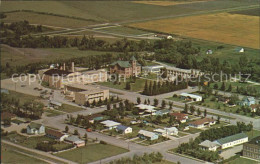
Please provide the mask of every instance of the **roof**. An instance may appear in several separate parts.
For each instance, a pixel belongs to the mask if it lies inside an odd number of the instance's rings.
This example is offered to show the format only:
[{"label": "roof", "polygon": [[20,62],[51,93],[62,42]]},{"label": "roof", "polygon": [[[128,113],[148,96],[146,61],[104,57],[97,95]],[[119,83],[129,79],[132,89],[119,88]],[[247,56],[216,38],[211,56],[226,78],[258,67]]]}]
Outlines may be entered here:
[{"label": "roof", "polygon": [[101,124],[105,125],[103,126],[111,127],[120,125],[122,123],[119,123],[114,121],[108,120],[104,120],[106,121],[102,121]]},{"label": "roof", "polygon": [[15,115],[9,112],[4,112],[2,113],[1,114],[1,120],[14,118],[15,116]]},{"label": "roof", "polygon": [[135,56],[133,56],[129,59],[132,61],[136,60]]},{"label": "roof", "polygon": [[94,114],[86,116],[85,117],[90,120],[101,120],[101,118],[105,117],[101,114],[97,113],[98,114]]},{"label": "roof", "polygon": [[258,136],[252,139],[252,140],[247,143],[250,144],[251,144],[260,146],[260,136]]},{"label": "roof", "polygon": [[50,103],[57,106],[62,106],[62,103],[52,100],[50,100]]},{"label": "roof", "polygon": [[249,106],[253,109],[260,108],[260,104],[252,104]]},{"label": "roof", "polygon": [[49,135],[54,136],[58,138],[60,138],[65,135],[65,134],[59,131],[54,130],[50,129],[46,129],[45,133]]},{"label": "roof", "polygon": [[71,73],[73,73],[68,71],[57,69],[49,69],[49,70],[44,72],[45,75],[54,76],[58,76],[56,75],[61,76],[66,76]]},{"label": "roof", "polygon": [[189,124],[196,125],[202,125],[202,124],[215,121],[214,119],[208,118],[202,118],[204,119],[199,119],[195,121],[189,123]]},{"label": "roof", "polygon": [[205,147],[210,148],[217,146],[220,146],[216,143],[212,142],[208,140],[206,140],[202,142],[198,145]]},{"label": "roof", "polygon": [[140,105],[136,105],[137,108],[145,110],[146,109],[147,109],[151,110],[155,108],[154,106],[142,104],[138,104]]},{"label": "roof", "polygon": [[121,67],[126,68],[131,67],[131,63],[130,65],[129,61],[117,61],[115,62],[114,62],[110,65],[116,65],[117,64]]},{"label": "roof", "polygon": [[170,113],[170,115],[175,116],[177,120],[186,120],[185,116],[186,117],[189,115],[182,113],[176,112],[174,113]]},{"label": "roof", "polygon": [[158,135],[156,134],[155,133],[144,130],[141,130],[137,133],[143,135],[147,137],[153,137],[154,135]]},{"label": "roof", "polygon": [[226,143],[227,143],[241,139],[248,137],[245,133],[239,133],[234,135],[233,135],[223,138],[222,138],[218,140],[216,140],[216,142],[222,145]]},{"label": "roof", "polygon": [[9,90],[1,88],[1,93],[9,94]]},{"label": "roof", "polygon": [[170,112],[170,110],[166,109],[162,110],[160,110],[155,113],[159,113],[166,114]]},{"label": "roof", "polygon": [[202,96],[192,94],[186,93],[181,93],[180,96],[188,97],[195,98],[202,98]]},{"label": "roof", "polygon": [[87,94],[91,93],[92,94],[94,92],[103,92],[104,90],[99,87],[91,85],[78,84],[74,83],[72,84],[67,84],[66,87],[70,87],[79,89],[80,90],[79,93]]},{"label": "roof", "polygon": [[123,125],[119,125],[118,124],[117,129],[123,131],[127,129],[128,127]]},{"label": "roof", "polygon": [[155,129],[152,131],[159,133],[166,133],[166,130],[164,129]]},{"label": "roof", "polygon": [[171,127],[169,128],[163,128],[167,131],[171,131],[170,132],[174,131],[178,131],[179,130],[175,127]]},{"label": "roof", "polygon": [[40,124],[37,123],[32,122],[27,126],[31,129],[41,129],[39,128],[44,125]]},{"label": "roof", "polygon": [[82,141],[84,140],[82,140],[77,136],[73,135],[68,137],[64,140],[72,142]]}]

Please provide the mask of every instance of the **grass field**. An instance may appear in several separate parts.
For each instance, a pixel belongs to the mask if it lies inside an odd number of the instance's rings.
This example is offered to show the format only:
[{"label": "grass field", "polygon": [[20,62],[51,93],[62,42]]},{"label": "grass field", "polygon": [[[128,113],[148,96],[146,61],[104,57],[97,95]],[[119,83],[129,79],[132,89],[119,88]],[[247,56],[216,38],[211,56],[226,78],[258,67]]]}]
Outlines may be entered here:
[{"label": "grass field", "polygon": [[71,113],[79,111],[84,110],[84,108],[74,106],[66,104],[62,104],[62,106],[61,107],[56,110],[58,110],[69,113]]},{"label": "grass field", "polygon": [[150,5],[144,4],[134,3],[127,1],[2,1],[0,9],[2,12],[18,10],[24,9],[25,10],[31,10],[39,12],[51,13],[88,19],[92,19],[97,21],[106,22],[121,22],[137,20],[149,19],[157,17],[165,17],[186,14],[190,14],[194,12],[203,11],[208,11],[238,7],[245,7],[249,5],[258,5],[258,1],[256,0],[245,1],[241,0],[211,0],[213,1],[200,2],[196,3],[184,4],[169,6]]},{"label": "grass field", "polygon": [[62,114],[64,113],[54,110],[53,110],[47,109],[49,110],[45,110],[46,114],[48,117],[52,117],[57,116]]},{"label": "grass field", "polygon": [[103,159],[104,158],[105,158],[117,155],[123,153],[127,152],[128,150],[111,145],[107,144],[108,145],[100,144],[94,144],[83,147],[82,147],[68,151],[56,154],[55,155],[69,160],[74,161],[78,163],[87,163]]},{"label": "grass field", "polygon": [[130,26],[138,28],[151,30],[161,32],[176,34],[182,36],[212,41],[235,45],[243,46],[253,48],[259,49],[259,17],[255,16],[251,16],[238,14],[220,13],[215,14],[203,15],[176,18],[172,19],[165,19],[140,23],[131,24]]},{"label": "grass field", "polygon": [[39,100],[39,98],[31,95],[25,94],[18,92],[14,92],[16,91],[9,90],[9,92],[8,96],[10,96],[10,98],[14,98],[19,99],[20,103],[21,104],[26,103],[24,102],[35,100]]},{"label": "grass field", "polygon": [[252,130],[252,131],[245,133],[248,135],[249,139],[250,140],[254,138],[255,137],[260,136],[260,131],[256,130]]},{"label": "grass field", "polygon": [[260,8],[254,8],[256,9],[252,9],[237,11],[230,12],[228,13],[235,14],[250,15],[253,16],[260,16]]},{"label": "grass field", "polygon": [[259,162],[252,160],[240,157],[238,158],[236,158],[236,159],[229,162],[226,164],[259,164]]},{"label": "grass field", "polygon": [[52,26],[53,28],[57,27],[58,29],[59,27],[66,28],[74,28],[83,27],[89,25],[96,24],[97,22],[82,20],[75,19],[71,18],[62,17],[50,15],[41,14],[30,12],[11,12],[13,13],[9,13],[5,14],[8,16],[6,18],[2,19],[2,21],[8,23],[15,22],[23,20],[27,20],[28,21],[32,24],[39,24],[43,25]]},{"label": "grass field", "polygon": [[208,0],[200,0],[188,1],[182,0],[184,1],[133,1],[133,3],[138,3],[143,4],[154,5],[165,6],[169,6],[183,4],[196,3],[206,1],[210,1]]},{"label": "grass field", "polygon": [[141,35],[147,34],[151,33],[150,34],[152,33],[148,32],[141,30],[136,29],[122,26],[119,26],[115,27],[103,28],[96,30],[98,31],[111,33],[116,34],[131,35]]}]

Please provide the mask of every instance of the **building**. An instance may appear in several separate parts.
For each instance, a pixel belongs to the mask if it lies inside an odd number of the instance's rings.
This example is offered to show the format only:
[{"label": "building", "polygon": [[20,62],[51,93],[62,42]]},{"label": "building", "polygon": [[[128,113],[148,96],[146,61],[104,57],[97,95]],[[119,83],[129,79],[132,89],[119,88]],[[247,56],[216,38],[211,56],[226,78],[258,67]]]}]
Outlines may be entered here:
[{"label": "building", "polygon": [[204,119],[199,119],[195,121],[189,123],[189,126],[192,127],[200,129],[200,128],[204,128],[206,126],[210,126],[215,124],[216,122],[216,120],[209,118],[202,118]]},{"label": "building", "polygon": [[156,140],[160,137],[155,133],[144,130],[140,130],[138,133],[138,135],[140,139],[144,139],[152,141],[152,140]]},{"label": "building", "polygon": [[68,142],[76,146],[76,147],[80,147],[85,146],[85,141],[80,139],[78,136],[73,135],[71,136],[70,136],[64,139],[64,141]]},{"label": "building", "polygon": [[148,110],[146,109],[151,110],[152,110],[156,108],[157,107],[155,107],[151,105],[139,104],[134,107],[136,107],[142,110]]},{"label": "building", "polygon": [[171,111],[169,110],[166,109],[162,110],[156,111],[156,115],[160,115],[161,116],[166,115]]},{"label": "building", "polygon": [[161,69],[165,67],[161,65],[156,65],[154,66],[143,66],[142,68],[142,72],[147,73],[160,73]]},{"label": "building", "polygon": [[65,137],[66,138],[70,136],[67,134],[65,134],[59,131],[51,129],[46,129],[46,136],[59,141],[64,141]]},{"label": "building", "polygon": [[186,93],[182,93],[180,94],[181,98],[182,98],[186,100],[198,101],[202,101],[202,96],[192,94]]},{"label": "building", "polygon": [[118,125],[120,125],[122,124],[114,121],[108,120],[107,120],[105,121],[99,122],[102,124],[108,129],[111,130],[117,128]]},{"label": "building", "polygon": [[137,61],[133,55],[130,60],[131,61],[123,61],[119,60],[115,62],[113,62],[110,66],[110,74],[116,74],[129,78],[127,77],[134,76],[138,76],[141,72],[141,66]]},{"label": "building", "polygon": [[207,56],[209,54],[213,54],[213,51],[210,49],[209,48],[206,52]]},{"label": "building", "polygon": [[45,126],[44,125],[32,122],[27,126],[27,134],[44,134],[45,132]]},{"label": "building", "polygon": [[122,125],[118,125],[116,128],[116,130],[120,133],[127,134],[132,133],[132,129],[133,128]]},{"label": "building", "polygon": [[154,129],[153,131],[157,134],[163,136],[164,138],[167,134],[166,135],[166,130],[162,129]]},{"label": "building", "polygon": [[165,69],[162,69],[163,72],[160,73],[165,73],[167,75],[167,79],[173,81],[175,81],[178,76],[183,78],[186,79],[192,77],[196,77],[200,75],[203,75],[203,73],[198,70],[190,69],[183,69],[171,66],[165,66]]},{"label": "building", "polygon": [[172,127],[168,128],[164,128],[164,130],[165,130],[167,135],[178,135],[178,129],[175,127]]},{"label": "building", "polygon": [[235,50],[236,52],[241,53],[245,52],[244,48],[240,47],[236,47]]},{"label": "building", "polygon": [[198,145],[200,146],[202,150],[215,151],[216,151],[219,146],[217,143],[212,142],[208,140],[206,140],[202,142]]},{"label": "building", "polygon": [[255,160],[260,160],[260,136],[257,136],[247,143],[244,143],[243,146],[243,156],[248,158],[257,159]]},{"label": "building", "polygon": [[94,123],[94,121],[100,121],[104,119],[104,116],[101,114],[96,113],[96,114],[85,116],[86,118],[87,116],[87,121],[88,119],[90,123]]},{"label": "building", "polygon": [[256,112],[258,108],[259,110],[260,108],[260,104],[252,104],[251,106],[250,104],[251,112]]},{"label": "building", "polygon": [[183,113],[176,112],[174,113],[170,113],[170,115],[174,116],[176,120],[182,123],[185,123],[187,121],[188,117],[188,115]]},{"label": "building", "polygon": [[243,100],[239,102],[239,105],[244,106],[250,106],[257,103],[256,102],[256,101],[254,97],[245,97],[242,99]]},{"label": "building", "polygon": [[213,142],[221,146],[222,149],[224,149],[238,145],[243,143],[248,142],[248,136],[244,133],[239,133],[237,134],[223,138],[216,140]]},{"label": "building", "polygon": [[92,85],[74,84],[67,84],[69,85],[65,85],[64,90],[65,98],[75,102],[76,103],[80,105],[84,105],[88,100],[89,103],[93,103],[93,101],[97,102],[100,100],[104,101],[105,99],[109,99],[109,90],[105,89],[101,89]]}]

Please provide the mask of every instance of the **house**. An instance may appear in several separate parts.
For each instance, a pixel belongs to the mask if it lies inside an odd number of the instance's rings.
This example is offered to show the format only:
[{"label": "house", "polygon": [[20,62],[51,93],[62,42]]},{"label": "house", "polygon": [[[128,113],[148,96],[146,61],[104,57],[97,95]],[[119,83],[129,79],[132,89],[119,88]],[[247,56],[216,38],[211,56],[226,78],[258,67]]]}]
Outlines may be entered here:
[{"label": "house", "polygon": [[49,105],[47,106],[52,107],[61,107],[62,105],[62,103],[52,100],[49,100]]},{"label": "house", "polygon": [[185,123],[187,121],[188,117],[188,115],[183,113],[176,112],[174,113],[170,113],[170,115],[174,116],[176,120],[182,123]]},{"label": "house", "polygon": [[216,122],[216,120],[209,118],[202,118],[204,119],[199,119],[189,123],[189,126],[192,127],[200,129],[200,128],[204,128],[206,126],[210,126],[215,124]]},{"label": "house", "polygon": [[230,98],[229,97],[219,96],[218,95],[217,100],[227,104],[230,100]]},{"label": "house", "polygon": [[165,137],[167,134],[166,135],[166,130],[162,129],[154,129],[153,131],[157,134]]},{"label": "house", "polygon": [[71,136],[70,136],[64,139],[64,141],[71,143],[77,147],[85,146],[85,141],[80,139],[78,136],[73,135]]},{"label": "house", "polygon": [[207,56],[209,54],[213,54],[213,51],[210,49],[209,48],[206,52]]},{"label": "house", "polygon": [[27,126],[27,134],[44,134],[45,132],[45,126],[44,125],[32,122]]},{"label": "house", "polygon": [[253,159],[260,160],[260,136],[257,136],[247,143],[244,143],[243,146],[243,156],[249,158]]},{"label": "house", "polygon": [[182,99],[196,101],[202,101],[202,96],[197,95],[193,94],[185,93],[181,93],[180,95]]},{"label": "house", "polygon": [[256,112],[258,108],[259,110],[260,108],[260,104],[252,104],[251,106],[250,104],[251,112]]},{"label": "house", "polygon": [[89,120],[89,122],[93,124],[95,120],[96,121],[100,121],[104,119],[104,116],[100,114],[97,113],[97,114],[90,115],[86,116],[87,120]]},{"label": "house", "polygon": [[116,74],[129,78],[127,77],[134,76],[138,76],[141,72],[141,66],[137,61],[133,55],[129,61],[125,61],[119,60],[115,62],[113,62],[110,66],[110,74]]},{"label": "house", "polygon": [[121,125],[118,125],[116,129],[116,131],[121,132],[119,133],[127,134],[132,133],[132,128],[130,127],[125,126]]},{"label": "house", "polygon": [[202,142],[198,145],[200,146],[202,150],[215,151],[216,151],[219,146],[217,143],[212,142],[208,140],[206,140]]},{"label": "house", "polygon": [[162,110],[156,111],[155,115],[160,115],[161,116],[166,115],[171,111],[169,110],[166,109]]},{"label": "house", "polygon": [[165,67],[161,65],[156,65],[154,66],[143,66],[142,68],[142,72],[147,73],[160,73],[161,69]]},{"label": "house", "polygon": [[145,109],[151,110],[157,108],[151,105],[141,104],[137,104],[139,105],[134,106],[142,110],[147,110]]},{"label": "house", "polygon": [[164,128],[164,129],[168,135],[178,135],[178,129],[175,127],[171,127],[169,128]]},{"label": "house", "polygon": [[65,134],[59,131],[51,129],[46,129],[45,134],[46,132],[46,136],[59,141],[64,141],[65,137],[66,138],[70,136],[67,134]]},{"label": "house", "polygon": [[223,138],[216,140],[213,142],[220,145],[222,149],[224,149],[238,145],[243,143],[248,142],[248,136],[244,133],[240,133],[233,135]]},{"label": "house", "polygon": [[111,130],[114,129],[119,125],[120,125],[122,124],[114,121],[108,120],[106,120],[99,123],[103,124],[107,129]]},{"label": "house", "polygon": [[243,100],[239,102],[239,105],[244,106],[250,106],[257,103],[256,102],[256,101],[254,97],[245,97],[242,99]]},{"label": "house", "polygon": [[239,53],[243,53],[245,51],[244,48],[240,47],[237,47],[236,46],[235,51]]},{"label": "house", "polygon": [[146,108],[145,113],[147,113],[151,115],[156,115],[156,113],[157,111],[153,109],[147,109]]},{"label": "house", "polygon": [[146,139],[152,141],[152,140],[156,140],[160,137],[155,133],[144,130],[140,130],[138,133],[139,138],[142,139]]}]

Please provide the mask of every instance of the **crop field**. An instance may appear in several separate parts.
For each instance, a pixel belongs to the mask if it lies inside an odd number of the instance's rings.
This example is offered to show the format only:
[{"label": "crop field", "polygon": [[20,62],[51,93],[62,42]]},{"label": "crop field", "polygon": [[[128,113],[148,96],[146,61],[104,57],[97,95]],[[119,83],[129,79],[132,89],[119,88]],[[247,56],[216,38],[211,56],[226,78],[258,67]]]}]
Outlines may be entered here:
[{"label": "crop field", "polygon": [[100,22],[129,22],[129,21],[153,19],[163,17],[169,17],[181,15],[189,15],[195,12],[199,12],[204,11],[210,12],[213,10],[220,10],[224,9],[240,7],[245,8],[251,5],[258,5],[258,0],[252,0],[248,1],[240,0],[213,0],[207,1],[193,3],[182,4],[169,6],[151,5],[130,2],[128,1],[2,1],[0,8],[1,12],[5,12],[19,10],[30,10],[38,12],[43,12],[46,14],[55,14],[74,17],[94,20]]},{"label": "crop field", "polygon": [[138,3],[143,4],[154,5],[165,6],[169,6],[182,4],[195,3],[206,1],[211,1],[209,0],[195,0],[193,1],[133,1],[133,3]]},{"label": "crop field", "polygon": [[143,35],[150,34],[152,33],[141,30],[136,29],[122,26],[115,26],[117,27],[113,26],[115,27],[103,28],[96,30],[99,31],[109,33],[116,34],[131,35]]},{"label": "crop field", "polygon": [[10,13],[6,13],[7,17],[1,20],[7,23],[15,22],[20,21],[26,20],[30,22],[32,24],[38,24],[50,26],[53,28],[74,28],[83,27],[89,25],[95,24],[98,22],[82,20],[70,18],[63,17],[50,15],[41,14],[30,12],[14,12]]},{"label": "crop field", "polygon": [[250,15],[253,16],[260,16],[260,8],[254,8],[256,9],[252,9],[237,11],[230,12],[228,13],[235,14]]},{"label": "crop field", "polygon": [[170,19],[165,19],[132,24],[130,26],[138,28],[151,30],[161,32],[176,34],[180,36],[195,38],[200,39],[212,41],[225,43],[227,44],[243,46],[253,48],[259,49],[259,17],[255,16],[250,16],[238,14],[220,13],[215,14],[203,15],[184,17]]}]

